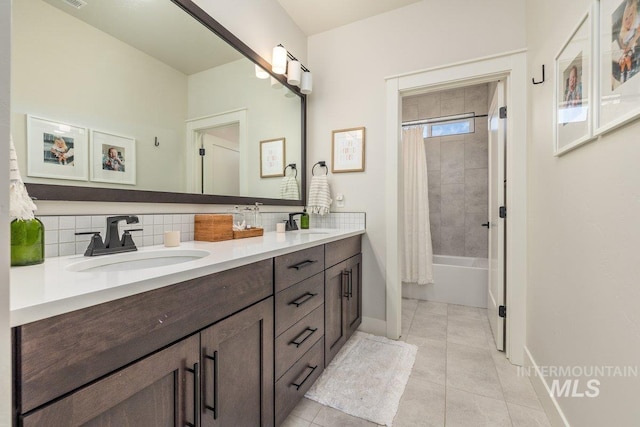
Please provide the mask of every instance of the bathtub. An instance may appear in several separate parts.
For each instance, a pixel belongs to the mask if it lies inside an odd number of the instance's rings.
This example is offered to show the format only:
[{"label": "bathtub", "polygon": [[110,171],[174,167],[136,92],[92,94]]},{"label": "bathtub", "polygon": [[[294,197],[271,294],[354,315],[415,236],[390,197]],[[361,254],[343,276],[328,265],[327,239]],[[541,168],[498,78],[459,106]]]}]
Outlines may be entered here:
[{"label": "bathtub", "polygon": [[434,284],[421,285],[402,283],[402,297],[408,298],[487,308],[488,278],[488,260],[484,258],[476,258],[453,256],[433,255],[433,268]]}]

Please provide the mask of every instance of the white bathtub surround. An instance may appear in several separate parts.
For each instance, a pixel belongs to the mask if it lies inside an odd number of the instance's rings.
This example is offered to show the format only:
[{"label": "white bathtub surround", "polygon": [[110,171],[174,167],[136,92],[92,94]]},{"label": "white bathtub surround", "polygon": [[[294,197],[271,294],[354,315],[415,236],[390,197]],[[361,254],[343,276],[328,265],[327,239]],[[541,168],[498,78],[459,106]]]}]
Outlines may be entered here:
[{"label": "white bathtub surround", "polygon": [[488,274],[488,260],[484,258],[477,258],[433,255],[434,283],[424,286],[408,283],[402,283],[402,298],[408,298],[468,306],[486,308],[487,304]]},{"label": "white bathtub surround", "polygon": [[414,363],[418,347],[414,345],[356,331],[344,346],[305,396],[324,405],[338,409],[345,413],[383,425],[391,426]]},{"label": "white bathtub surround", "polygon": [[[37,216],[43,222],[45,229],[45,258],[83,254],[88,246],[91,236],[87,235],[75,236],[76,232],[98,231],[102,233],[103,239],[106,229],[106,215],[81,215],[77,216],[66,215],[62,216]],[[137,215],[140,220],[138,224],[131,224],[119,223],[120,231],[142,228],[142,231],[135,231],[131,233],[138,248],[163,244],[165,231],[180,231],[180,242],[194,241],[194,214],[149,214]],[[336,229],[359,228],[365,228],[365,212],[356,213],[332,213],[323,217],[311,216],[310,228],[332,228]],[[288,218],[288,212],[262,212],[262,225],[266,232],[275,231],[277,222],[282,222]]]},{"label": "white bathtub surround", "polygon": [[403,237],[404,247],[402,271],[402,282],[424,285],[433,283],[433,256],[429,215],[428,180],[427,165],[423,135],[425,126],[415,126],[402,129],[402,147],[403,159],[402,164],[404,192],[402,217],[403,223]]}]

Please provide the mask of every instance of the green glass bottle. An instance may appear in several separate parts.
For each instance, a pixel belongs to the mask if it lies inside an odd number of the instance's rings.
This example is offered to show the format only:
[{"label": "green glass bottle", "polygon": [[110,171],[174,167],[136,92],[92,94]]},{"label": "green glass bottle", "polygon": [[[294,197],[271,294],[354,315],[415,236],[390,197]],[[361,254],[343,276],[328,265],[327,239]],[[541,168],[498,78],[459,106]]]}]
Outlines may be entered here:
[{"label": "green glass bottle", "polygon": [[11,266],[23,266],[39,264],[44,262],[44,227],[42,223],[39,219],[35,218],[30,220],[22,220],[16,219],[11,222]]},{"label": "green glass bottle", "polygon": [[306,208],[303,209],[303,213],[301,216],[301,222],[300,220],[301,225],[301,229],[309,229],[309,216],[306,210]]}]

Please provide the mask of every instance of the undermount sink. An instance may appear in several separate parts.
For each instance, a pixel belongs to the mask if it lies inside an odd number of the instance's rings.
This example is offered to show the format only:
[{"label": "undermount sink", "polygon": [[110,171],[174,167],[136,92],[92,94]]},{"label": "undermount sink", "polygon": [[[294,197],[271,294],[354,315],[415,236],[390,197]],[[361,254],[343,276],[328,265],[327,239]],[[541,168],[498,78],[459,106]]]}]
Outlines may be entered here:
[{"label": "undermount sink", "polygon": [[197,260],[210,254],[210,252],[203,250],[193,250],[171,249],[169,250],[140,251],[109,255],[105,255],[84,259],[78,262],[68,265],[66,269],[73,272],[106,272],[127,271],[154,268],[170,265],[183,263]]}]

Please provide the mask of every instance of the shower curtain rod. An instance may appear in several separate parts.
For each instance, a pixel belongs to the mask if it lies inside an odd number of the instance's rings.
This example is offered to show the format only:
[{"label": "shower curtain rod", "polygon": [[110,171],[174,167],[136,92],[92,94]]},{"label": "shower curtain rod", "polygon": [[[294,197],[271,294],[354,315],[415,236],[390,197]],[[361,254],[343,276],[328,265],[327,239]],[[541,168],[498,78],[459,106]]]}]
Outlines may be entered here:
[{"label": "shower curtain rod", "polygon": [[433,118],[411,121],[403,122],[401,127],[409,126],[413,126],[422,124],[437,123],[447,122],[451,121],[455,121],[468,118],[479,118],[488,117],[487,114],[480,115],[476,115],[472,113],[468,113],[466,114],[458,115],[454,116],[450,116],[446,118]]}]

